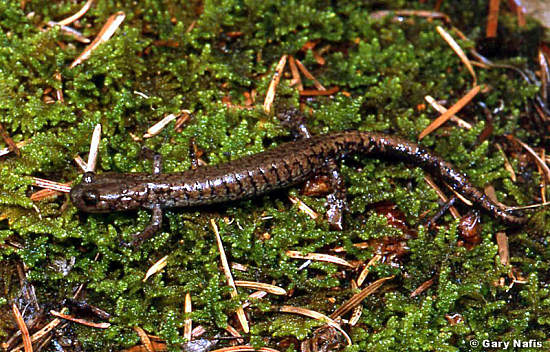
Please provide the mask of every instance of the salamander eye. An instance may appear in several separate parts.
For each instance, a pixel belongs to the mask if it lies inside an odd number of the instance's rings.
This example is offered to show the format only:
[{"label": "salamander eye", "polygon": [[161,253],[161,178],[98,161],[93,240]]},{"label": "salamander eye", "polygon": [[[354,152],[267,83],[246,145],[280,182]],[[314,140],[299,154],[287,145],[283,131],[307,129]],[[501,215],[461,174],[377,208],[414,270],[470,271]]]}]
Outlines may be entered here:
[{"label": "salamander eye", "polygon": [[94,180],[95,173],[91,171],[87,171],[89,172],[85,172],[82,179],[83,183],[89,184],[93,182]]},{"label": "salamander eye", "polygon": [[82,195],[82,197],[87,206],[94,206],[98,203],[99,197],[99,196],[96,191],[90,190],[86,190]]}]

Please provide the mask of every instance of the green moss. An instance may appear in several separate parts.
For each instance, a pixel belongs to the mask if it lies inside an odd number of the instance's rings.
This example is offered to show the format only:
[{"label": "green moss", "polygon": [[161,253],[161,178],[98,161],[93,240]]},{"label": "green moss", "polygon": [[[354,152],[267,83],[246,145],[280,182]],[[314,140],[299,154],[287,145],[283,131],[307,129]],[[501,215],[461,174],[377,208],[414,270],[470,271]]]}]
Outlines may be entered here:
[{"label": "green moss", "polygon": [[[3,157],[0,161],[0,317],[9,316],[9,304],[19,293],[14,263],[24,262],[40,303],[60,308],[63,300],[84,283],[87,301],[112,313],[111,327],[105,331],[71,325],[70,330],[88,351],[117,350],[135,345],[140,339],[131,327],[136,325],[166,340],[173,351],[183,345],[183,298],[188,291],[193,296],[193,324],[205,326],[210,337],[222,333],[227,324],[237,326],[234,311],[250,292],[242,288],[234,300],[219,267],[219,255],[209,220],[216,220],[229,260],[248,266],[248,272],[233,271],[236,279],[275,282],[293,293],[293,297],[270,297],[253,303],[250,309],[251,333],[245,338],[256,346],[275,346],[282,339],[309,338],[320,322],[311,319],[274,312],[273,306],[288,304],[328,313],[351,296],[350,275],[343,276],[341,266],[317,262],[301,269],[303,261],[285,256],[287,250],[328,253],[331,248],[343,246],[345,259],[369,261],[375,249],[357,249],[353,243],[403,237],[404,231],[393,226],[373,205],[389,202],[395,204],[417,236],[406,243],[411,252],[392,265],[388,262],[372,267],[368,281],[394,274],[396,278],[363,302],[363,316],[350,333],[355,344],[345,351],[373,350],[470,351],[470,339],[508,341],[517,338],[547,341],[550,334],[549,265],[550,209],[536,210],[528,227],[517,232],[483,214],[482,242],[471,250],[458,246],[458,223],[445,213],[438,229],[429,231],[420,225],[438,210],[437,195],[425,182],[423,170],[400,163],[354,155],[340,167],[348,188],[349,210],[344,231],[331,231],[322,216],[314,221],[287,200],[287,191],[216,207],[167,210],[162,231],[135,250],[119,247],[120,241],[141,230],[151,221],[149,211],[89,215],[77,212],[66,195],[33,203],[29,198],[33,175],[61,182],[79,182],[79,169],[72,160],[75,155],[86,156],[93,127],[101,122],[103,131],[97,170],[123,172],[151,171],[150,162],[139,159],[142,145],[162,153],[166,172],[190,169],[189,145],[193,139],[209,164],[216,164],[265,150],[287,139],[289,132],[261,106],[279,58],[285,53],[298,57],[325,87],[340,86],[340,92],[331,97],[301,98],[285,75],[277,88],[274,112],[305,103],[309,127],[316,134],[352,129],[389,132],[413,140],[437,115],[429,108],[421,109],[426,94],[446,101],[449,107],[471,88],[471,76],[434,28],[442,22],[412,17],[400,22],[368,17],[372,10],[433,7],[435,2],[401,1],[197,1],[100,1],[79,20],[85,35],[93,38],[111,14],[123,10],[127,16],[121,28],[86,61],[70,70],[69,65],[85,47],[55,29],[39,31],[40,24],[73,15],[81,5],[70,1],[28,1],[23,12],[18,1],[0,0],[0,121],[16,142],[27,140],[20,157]],[[528,204],[540,191],[536,167],[509,156],[520,181],[512,182],[495,143],[503,134],[512,134],[534,146],[542,146],[542,137],[531,130],[525,112],[539,88],[523,81],[513,70],[476,68],[479,82],[486,87],[459,115],[475,126],[469,131],[448,123],[421,142],[464,171],[479,188],[492,184],[500,201],[511,204]],[[444,1],[442,9],[472,41],[458,41],[463,48],[472,48],[484,36],[487,2]],[[512,40],[526,38],[529,44],[508,62],[528,67],[542,31],[534,22],[519,30],[514,17],[502,10],[499,24]],[[165,115],[191,109],[193,116],[180,133],[169,126],[158,135],[143,142],[133,140]],[[499,263],[494,235],[504,229],[510,236],[511,263],[526,280],[510,287],[509,269]],[[503,110],[492,117],[493,134],[481,144],[477,138],[488,125],[479,101],[493,109],[503,104]],[[246,103],[243,94],[254,89],[258,93],[252,110],[228,108],[221,101],[227,95],[235,105]],[[326,212],[325,199],[303,196],[296,188],[288,190],[322,215]],[[168,254],[167,267],[143,283],[147,268]],[[311,51],[301,52],[303,44],[316,40],[316,50],[324,50],[325,65],[319,65]],[[65,101],[48,104],[42,99],[50,88],[63,90]],[[434,285],[413,299],[409,294],[430,278]],[[446,315],[460,314],[464,321],[451,326]],[[14,332],[10,325],[0,324],[0,337]],[[9,243],[21,243],[22,249],[14,249]],[[505,277],[505,286],[494,284]],[[59,71],[62,82],[53,76]]]}]

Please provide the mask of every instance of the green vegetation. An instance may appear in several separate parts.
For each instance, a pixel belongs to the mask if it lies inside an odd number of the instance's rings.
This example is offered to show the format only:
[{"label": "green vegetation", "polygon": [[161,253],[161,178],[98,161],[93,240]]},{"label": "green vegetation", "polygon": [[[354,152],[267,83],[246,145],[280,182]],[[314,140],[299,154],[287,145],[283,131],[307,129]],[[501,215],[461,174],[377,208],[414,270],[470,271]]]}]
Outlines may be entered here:
[{"label": "green vegetation", "polygon": [[[373,206],[384,201],[394,203],[417,236],[408,240],[409,254],[372,267],[366,283],[391,275],[397,276],[363,302],[363,314],[356,326],[348,330],[354,344],[348,351],[470,351],[470,339],[508,341],[515,339],[546,341],[550,338],[550,208],[539,210],[525,229],[513,230],[483,214],[481,242],[470,250],[459,245],[458,222],[447,213],[438,221],[439,229],[428,230],[420,225],[439,210],[437,194],[424,180],[424,171],[404,164],[356,156],[342,165],[350,204],[344,232],[331,231],[322,216],[314,221],[289,202],[285,192],[218,207],[167,210],[162,232],[136,250],[119,247],[119,241],[144,228],[150,220],[150,213],[79,214],[66,195],[35,202],[30,201],[32,176],[63,182],[79,181],[80,168],[72,160],[77,153],[85,158],[94,125],[101,123],[103,130],[97,171],[131,172],[151,170],[150,162],[140,159],[139,150],[144,146],[163,154],[165,172],[190,169],[189,145],[193,139],[208,163],[214,164],[261,151],[287,139],[289,133],[272,114],[265,114],[261,105],[276,65],[283,53],[297,56],[325,87],[340,86],[335,96],[303,98],[285,75],[277,88],[274,112],[305,103],[311,132],[319,134],[347,129],[389,132],[413,140],[437,115],[431,108],[421,109],[426,94],[453,104],[471,88],[471,76],[460,60],[435,29],[442,21],[408,17],[403,21],[369,18],[369,13],[378,9],[433,8],[435,1],[373,1],[318,1],[310,0],[126,1],[101,0],[79,20],[85,36],[94,37],[110,15],[123,10],[127,17],[114,36],[74,69],[68,67],[85,47],[56,29],[39,30],[43,23],[68,17],[83,5],[72,1],[27,1],[24,11],[16,0],[0,0],[0,121],[15,141],[28,141],[18,158],[12,155],[0,158],[0,341],[14,333],[9,304],[21,292],[15,264],[24,262],[40,303],[54,310],[83,283],[86,301],[113,314],[110,329],[102,330],[71,324],[61,332],[75,335],[87,351],[105,351],[131,347],[140,342],[133,325],[165,340],[174,351],[183,343],[183,298],[188,291],[193,297],[193,325],[204,325],[208,336],[220,335],[227,324],[237,327],[234,310],[251,291],[241,288],[239,299],[230,298],[209,219],[217,222],[229,260],[248,266],[248,272],[233,271],[236,279],[272,282],[293,292],[293,298],[269,296],[247,308],[252,328],[245,341],[289,351],[276,343],[306,339],[321,323],[308,318],[276,313],[269,307],[283,304],[306,307],[328,315],[354,293],[349,282],[358,275],[333,264],[317,262],[300,271],[303,261],[286,257],[286,250],[329,253],[329,249],[343,245],[345,259],[368,262],[375,253],[375,248],[357,249],[353,243],[403,237],[405,231],[394,226]],[[421,142],[468,174],[477,186],[494,185],[499,200],[507,204],[530,204],[539,193],[540,177],[531,159],[510,157],[519,179],[512,183],[495,142],[508,143],[502,136],[510,133],[532,146],[541,146],[542,138],[529,121],[536,89],[511,70],[477,68],[478,81],[486,87],[460,115],[475,126],[467,131],[449,122]],[[484,36],[487,2],[444,1],[442,9],[472,41],[458,41],[466,51]],[[171,124],[158,135],[142,142],[133,140],[165,115],[191,109],[194,117],[177,132]],[[513,38],[529,38],[536,48],[541,32],[535,22],[519,29],[512,13],[501,11],[500,27]],[[509,234],[511,264],[525,281],[511,286],[510,269],[499,262],[495,234],[500,230]],[[480,144],[477,138],[488,125],[480,100],[492,110],[503,103],[503,110],[493,116],[491,137]],[[528,46],[506,62],[534,69],[533,47]],[[227,96],[234,105],[245,105],[244,93],[254,89],[258,94],[252,110],[231,108],[221,102]],[[320,214],[325,214],[324,198],[301,196],[298,188],[289,190]],[[144,283],[142,279],[149,266],[169,254],[167,267]],[[319,66],[312,52],[300,49],[313,40],[327,63]],[[409,294],[432,277],[435,284],[415,298]],[[444,316],[460,313],[462,321],[453,326]],[[74,267],[66,274],[59,267],[74,260]],[[64,102],[55,100],[55,89],[63,90]],[[313,82],[303,78],[305,87],[313,87]],[[45,102],[45,95],[54,97],[53,104]],[[468,207],[457,205],[464,215]]]}]

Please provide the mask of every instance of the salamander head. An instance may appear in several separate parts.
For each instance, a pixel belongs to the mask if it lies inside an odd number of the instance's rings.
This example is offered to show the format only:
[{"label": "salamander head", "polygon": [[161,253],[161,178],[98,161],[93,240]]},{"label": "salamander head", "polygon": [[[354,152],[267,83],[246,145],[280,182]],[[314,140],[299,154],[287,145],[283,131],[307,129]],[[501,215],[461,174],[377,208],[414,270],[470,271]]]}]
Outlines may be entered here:
[{"label": "salamander head", "polygon": [[128,210],[137,208],[139,205],[132,197],[128,197],[129,191],[128,186],[124,179],[116,178],[111,178],[106,174],[96,176],[93,172],[86,172],[83,177],[81,183],[72,187],[70,194],[71,201],[81,211],[92,213],[104,213],[112,211]]}]

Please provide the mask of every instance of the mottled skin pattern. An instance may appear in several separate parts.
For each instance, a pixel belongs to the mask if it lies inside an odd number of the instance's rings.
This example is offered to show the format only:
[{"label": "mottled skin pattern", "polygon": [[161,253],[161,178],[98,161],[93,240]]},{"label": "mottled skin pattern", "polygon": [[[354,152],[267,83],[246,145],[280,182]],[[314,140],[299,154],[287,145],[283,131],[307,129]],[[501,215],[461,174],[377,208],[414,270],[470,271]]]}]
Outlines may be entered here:
[{"label": "mottled skin pattern", "polygon": [[263,194],[303,182],[317,174],[326,172],[331,163],[353,153],[378,156],[407,162],[421,167],[442,181],[446,182],[455,190],[478,206],[486,210],[494,217],[511,224],[520,224],[526,222],[526,218],[514,216],[504,211],[491,201],[468,181],[465,175],[458,171],[449,163],[416,144],[397,137],[378,133],[349,131],[338,133],[316,136],[283,144],[264,152],[242,158],[220,165],[206,166],[179,173],[137,173],[123,174],[107,173],[96,175],[89,173],[85,175],[83,182],[72,188],[71,199],[74,205],[82,211],[96,213],[129,210],[138,208],[157,209],[175,207],[187,207],[217,203],[247,198]]}]

